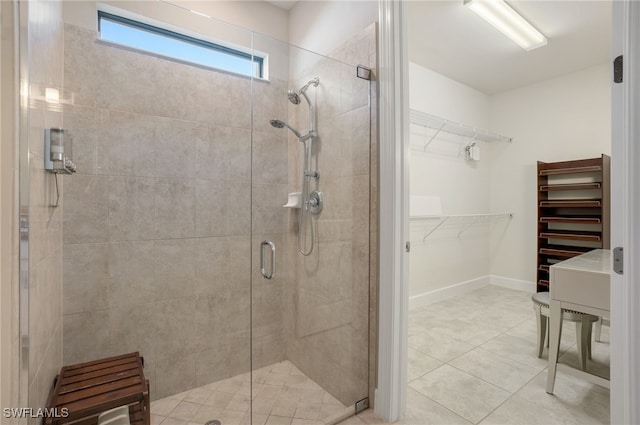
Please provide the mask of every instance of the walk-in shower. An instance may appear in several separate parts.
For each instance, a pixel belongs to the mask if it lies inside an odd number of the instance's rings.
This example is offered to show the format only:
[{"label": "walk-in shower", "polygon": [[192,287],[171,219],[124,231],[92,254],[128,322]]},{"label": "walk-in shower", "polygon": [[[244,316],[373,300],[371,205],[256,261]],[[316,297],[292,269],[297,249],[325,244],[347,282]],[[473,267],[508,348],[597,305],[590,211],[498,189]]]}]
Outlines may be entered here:
[{"label": "walk-in shower", "polygon": [[[282,128],[287,127],[304,145],[304,160],[302,178],[302,203],[299,215],[299,226],[297,242],[299,253],[305,256],[309,256],[313,252],[316,236],[316,231],[311,214],[316,215],[321,213],[323,206],[323,199],[322,192],[315,190],[311,191],[311,179],[319,180],[320,175],[317,170],[311,171],[311,167],[313,151],[313,140],[318,137],[315,124],[316,118],[315,113],[315,109],[306,92],[310,86],[318,87],[320,79],[316,77],[309,81],[298,90],[289,90],[287,95],[288,99],[292,104],[297,105],[301,104],[301,98],[304,98],[308,105],[309,127],[308,133],[304,136],[298,131],[283,121],[274,119],[269,122],[274,128]],[[306,241],[307,232],[310,237],[310,243],[308,247]]]},{"label": "walk-in shower", "polygon": [[[30,67],[27,96],[21,97],[20,210],[29,226],[19,232],[29,261],[21,261],[20,300],[22,341],[20,383],[23,407],[44,408],[52,382],[60,367],[138,351],[144,359],[144,373],[149,382],[152,422],[205,423],[214,419],[228,425],[301,422],[332,423],[350,413],[371,393],[370,352],[370,288],[374,288],[376,236],[376,204],[372,197],[372,161],[370,82],[357,77],[355,63],[375,63],[375,25],[337,49],[328,57],[198,15],[165,2],[111,2],[108,9],[123,16],[146,16],[158,26],[193,37],[226,41],[248,53],[238,56],[247,72],[224,71],[102,41],[96,26],[99,6],[94,2],[61,3],[56,1],[35,0],[21,3],[29,35],[22,55]],[[56,189],[45,177],[42,153],[44,125],[64,128],[74,136],[74,159],[78,172],[62,180],[59,209],[50,207]],[[267,239],[279,253],[272,257],[270,280],[260,273],[260,246]],[[284,207],[290,192],[305,192],[305,205],[299,212]],[[49,102],[45,95],[49,87],[60,91],[60,102]]]}]

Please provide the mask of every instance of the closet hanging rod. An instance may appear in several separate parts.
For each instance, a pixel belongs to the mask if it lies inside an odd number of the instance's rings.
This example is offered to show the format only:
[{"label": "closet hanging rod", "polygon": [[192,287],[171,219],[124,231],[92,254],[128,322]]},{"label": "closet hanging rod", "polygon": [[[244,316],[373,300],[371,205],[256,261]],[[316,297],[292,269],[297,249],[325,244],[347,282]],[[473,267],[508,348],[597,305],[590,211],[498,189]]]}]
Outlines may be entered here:
[{"label": "closet hanging rod", "polygon": [[410,220],[440,220],[437,224],[424,235],[423,242],[434,232],[450,219],[455,218],[474,219],[469,223],[467,223],[463,229],[457,235],[458,239],[467,230],[479,221],[480,218],[490,219],[491,218],[513,218],[513,213],[484,213],[480,214],[469,214],[447,215],[433,215],[411,216]]},{"label": "closet hanging rod", "polygon": [[441,131],[485,142],[492,142],[497,141],[511,143],[513,138],[490,132],[484,129],[466,125],[428,114],[411,108],[410,113],[410,123],[424,127],[437,130],[430,140],[424,145],[425,150],[433,140]]},{"label": "closet hanging rod", "polygon": [[464,218],[487,217],[505,217],[512,218],[514,213],[478,213],[476,214],[467,214],[445,215],[422,215],[410,216],[410,219],[414,220],[423,219],[427,219],[460,218]]}]

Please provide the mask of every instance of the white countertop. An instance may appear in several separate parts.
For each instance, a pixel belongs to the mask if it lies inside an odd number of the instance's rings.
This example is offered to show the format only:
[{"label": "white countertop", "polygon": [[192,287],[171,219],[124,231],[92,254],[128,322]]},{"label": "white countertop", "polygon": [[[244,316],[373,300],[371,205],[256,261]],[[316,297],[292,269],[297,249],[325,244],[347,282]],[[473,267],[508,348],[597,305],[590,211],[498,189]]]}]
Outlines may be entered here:
[{"label": "white countertop", "polygon": [[610,275],[611,266],[610,249],[595,249],[588,252],[561,262],[551,266],[551,268],[557,269],[581,271]]},{"label": "white countertop", "polygon": [[547,393],[552,394],[554,387],[557,368],[585,378],[597,384],[609,388],[609,380],[598,376],[591,375],[586,371],[574,369],[567,365],[557,364],[562,324],[563,310],[574,311],[602,317],[610,317],[610,288],[611,282],[610,274],[611,263],[609,249],[596,249],[556,264],[550,267],[550,306],[549,363],[547,381]]}]

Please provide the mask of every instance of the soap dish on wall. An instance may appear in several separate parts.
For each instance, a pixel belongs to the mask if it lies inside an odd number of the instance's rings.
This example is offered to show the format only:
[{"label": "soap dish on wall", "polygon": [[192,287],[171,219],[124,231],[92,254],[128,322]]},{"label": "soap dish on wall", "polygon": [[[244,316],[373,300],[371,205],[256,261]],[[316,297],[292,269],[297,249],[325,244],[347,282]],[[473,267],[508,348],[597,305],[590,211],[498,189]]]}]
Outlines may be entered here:
[{"label": "soap dish on wall", "polygon": [[302,204],[302,201],[301,192],[292,192],[294,193],[289,193],[288,198],[287,204],[283,205],[283,207],[288,208],[300,208]]}]

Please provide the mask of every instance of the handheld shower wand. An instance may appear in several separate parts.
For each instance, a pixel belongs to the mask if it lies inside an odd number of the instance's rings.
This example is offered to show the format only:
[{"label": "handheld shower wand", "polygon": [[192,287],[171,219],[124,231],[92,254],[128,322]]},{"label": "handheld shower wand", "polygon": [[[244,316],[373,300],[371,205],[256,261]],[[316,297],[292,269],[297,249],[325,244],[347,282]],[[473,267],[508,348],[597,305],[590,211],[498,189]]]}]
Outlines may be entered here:
[{"label": "handheld shower wand", "polygon": [[298,131],[285,122],[281,120],[273,119],[275,120],[270,120],[270,124],[275,128],[282,128],[286,127],[302,142],[303,142],[311,138],[316,137],[315,131],[311,131],[304,136]]},{"label": "handheld shower wand", "polygon": [[[302,192],[303,204],[300,211],[300,227],[298,233],[298,250],[302,255],[307,256],[312,253],[315,242],[315,230],[313,221],[309,213],[318,214],[322,211],[323,204],[322,199],[322,193],[316,190],[310,192],[310,178],[319,179],[319,172],[310,170],[312,158],[312,149],[313,141],[317,136],[315,128],[315,113],[313,105],[306,93],[310,86],[318,87],[319,83],[319,78],[314,78],[308,82],[298,90],[288,90],[288,100],[293,104],[298,106],[301,102],[301,98],[304,98],[308,105],[309,109],[309,131],[304,137],[301,133],[282,120],[273,119],[269,123],[276,128],[288,128],[298,139],[305,146],[305,151],[302,181]],[[302,241],[302,235],[305,228],[305,219],[309,222],[311,241],[311,246],[308,250],[304,249],[306,244]]]}]

